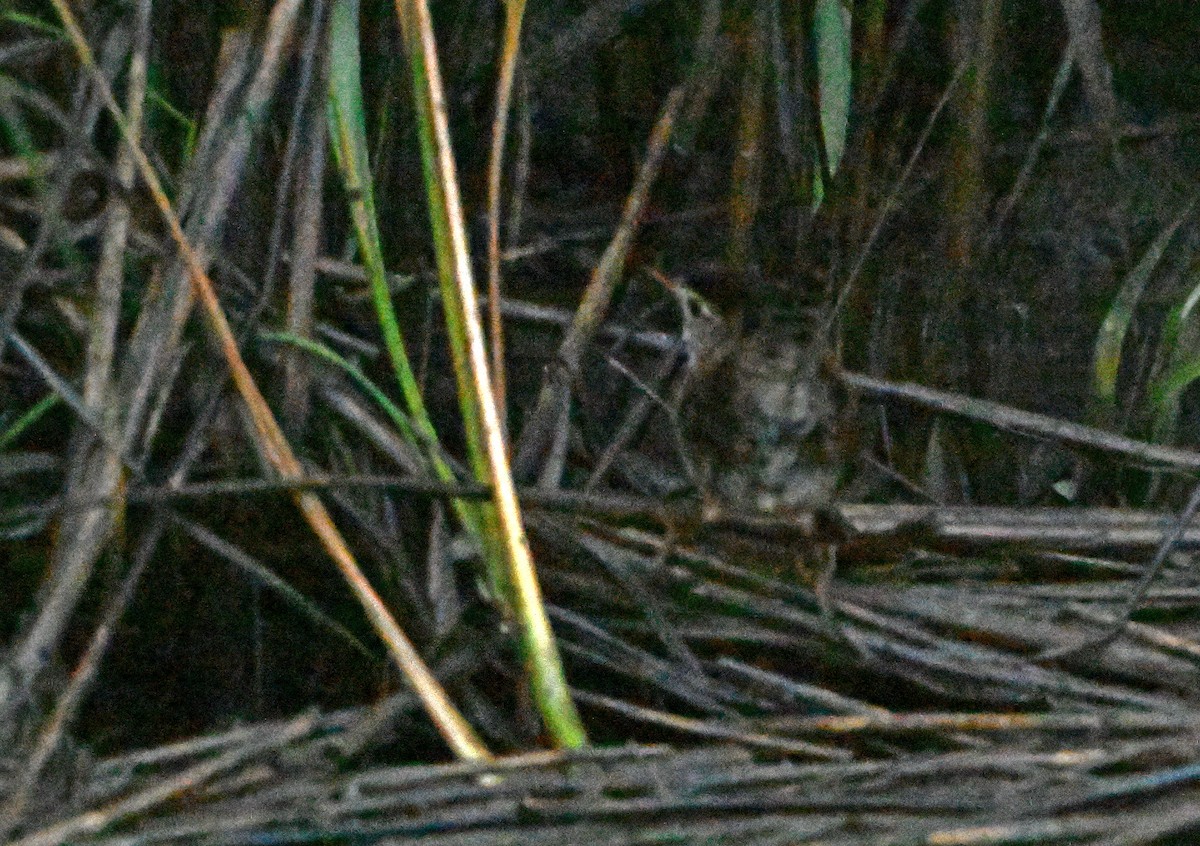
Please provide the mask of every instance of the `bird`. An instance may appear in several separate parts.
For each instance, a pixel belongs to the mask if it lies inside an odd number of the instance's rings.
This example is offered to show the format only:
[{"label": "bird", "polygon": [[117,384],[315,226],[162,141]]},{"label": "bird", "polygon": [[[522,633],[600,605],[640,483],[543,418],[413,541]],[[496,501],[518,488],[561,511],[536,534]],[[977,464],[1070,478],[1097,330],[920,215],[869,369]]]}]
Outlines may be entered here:
[{"label": "bird", "polygon": [[832,387],[824,369],[819,333],[812,330],[820,321],[809,314],[800,318],[760,320],[758,327],[731,342],[719,365],[711,366],[687,403],[688,432],[699,457],[708,494],[729,507],[772,514],[827,505],[835,494],[841,464],[835,429],[836,409]]}]

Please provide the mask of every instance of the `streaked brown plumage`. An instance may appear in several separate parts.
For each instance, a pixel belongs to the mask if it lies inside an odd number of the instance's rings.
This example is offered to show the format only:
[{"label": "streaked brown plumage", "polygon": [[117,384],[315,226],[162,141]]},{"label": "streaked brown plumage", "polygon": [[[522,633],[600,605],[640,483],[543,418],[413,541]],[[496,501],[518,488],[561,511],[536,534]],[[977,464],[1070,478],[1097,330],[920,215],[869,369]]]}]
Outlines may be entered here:
[{"label": "streaked brown plumage", "polygon": [[804,343],[803,334],[791,325],[766,327],[736,341],[718,365],[699,379],[688,407],[689,432],[705,467],[712,493],[731,507],[769,512],[820,505],[832,499],[840,467],[833,427],[835,409],[830,386],[822,374],[819,353]]}]

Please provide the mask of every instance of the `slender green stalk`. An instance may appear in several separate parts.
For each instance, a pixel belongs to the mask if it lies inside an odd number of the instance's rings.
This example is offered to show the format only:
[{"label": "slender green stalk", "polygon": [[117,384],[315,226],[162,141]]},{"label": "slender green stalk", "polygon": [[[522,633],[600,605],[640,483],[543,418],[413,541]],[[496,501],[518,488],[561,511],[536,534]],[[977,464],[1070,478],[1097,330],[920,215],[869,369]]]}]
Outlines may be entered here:
[{"label": "slender green stalk", "polygon": [[[331,16],[331,56],[329,118],[336,162],[346,187],[351,216],[383,341],[408,413],[408,420],[400,433],[412,438],[425,454],[436,477],[443,482],[456,481],[453,471],[443,459],[437,433],[426,407],[409,358],[388,285],[369,163],[365,112],[362,95],[358,0],[340,0],[333,5]],[[456,512],[468,530],[486,550],[488,545],[480,504],[463,502],[455,505]],[[367,390],[378,400],[374,386]]]},{"label": "slender green stalk", "polygon": [[388,417],[404,439],[418,447],[421,443],[407,415],[392,401],[390,397],[357,366],[327,346],[316,341],[287,332],[264,332],[259,335],[261,340],[289,344],[331,364],[343,371],[366,393],[372,398]]},{"label": "slender green stalk", "polygon": [[495,512],[489,512],[489,536],[496,545],[487,557],[494,583],[507,582],[521,628],[524,657],[530,673],[533,694],[549,732],[559,746],[575,747],[586,743],[586,735],[568,689],[554,637],[548,621],[521,518],[490,377],[459,194],[456,167],[451,148],[445,102],[429,10],[424,0],[396,0],[396,9],[409,59],[428,204],[444,307],[472,467],[478,479],[490,481],[494,495]]},{"label": "slender green stalk", "polygon": [[1197,309],[1200,304],[1200,283],[1193,286],[1183,301],[1170,312],[1164,326],[1160,343],[1160,359],[1166,362],[1162,372],[1157,375],[1150,385],[1149,397],[1153,416],[1153,441],[1167,444],[1173,438],[1180,409],[1180,400],[1184,391],[1200,377],[1200,327],[1196,323]]},{"label": "slender green stalk", "polygon": [[3,431],[0,431],[0,451],[15,441],[25,431],[41,419],[44,415],[61,401],[59,395],[51,393],[42,398]]},{"label": "slender green stalk", "polygon": [[1126,276],[1101,326],[1094,348],[1092,375],[1092,423],[1109,426],[1115,418],[1117,396],[1117,378],[1125,339],[1138,305],[1153,273],[1157,267],[1176,231],[1190,214],[1200,194],[1192,198],[1172,221],[1160,231],[1135,266]]}]

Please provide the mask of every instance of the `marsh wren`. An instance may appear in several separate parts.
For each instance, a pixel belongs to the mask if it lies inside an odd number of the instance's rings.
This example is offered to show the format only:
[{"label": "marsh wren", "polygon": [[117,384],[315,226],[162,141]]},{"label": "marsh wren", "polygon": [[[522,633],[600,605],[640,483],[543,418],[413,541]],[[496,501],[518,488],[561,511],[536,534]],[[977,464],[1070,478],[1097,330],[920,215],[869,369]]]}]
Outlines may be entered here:
[{"label": "marsh wren", "polygon": [[813,340],[806,327],[793,323],[768,325],[738,338],[718,367],[703,376],[688,413],[690,432],[707,466],[712,493],[733,507],[770,512],[823,505],[833,497],[840,465],[834,430],[835,407],[831,387],[824,373],[819,340]]}]

